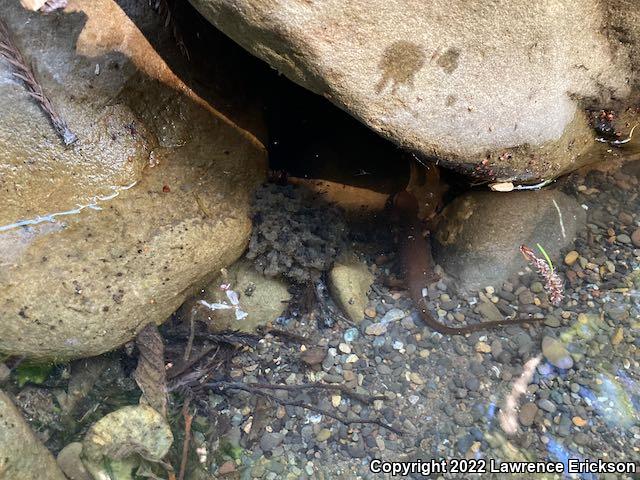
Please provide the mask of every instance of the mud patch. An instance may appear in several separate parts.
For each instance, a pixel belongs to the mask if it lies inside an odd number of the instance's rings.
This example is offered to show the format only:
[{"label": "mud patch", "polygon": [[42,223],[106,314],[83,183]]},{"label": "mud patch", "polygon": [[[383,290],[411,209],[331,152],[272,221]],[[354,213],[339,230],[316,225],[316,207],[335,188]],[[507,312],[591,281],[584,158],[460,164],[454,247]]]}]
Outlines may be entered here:
[{"label": "mud patch", "polygon": [[459,63],[460,51],[455,48],[450,48],[437,58],[436,64],[443,69],[444,73],[451,74],[458,68]]},{"label": "mud patch", "polygon": [[397,41],[386,48],[379,64],[379,68],[382,72],[382,77],[376,85],[375,90],[377,94],[381,93],[390,83],[394,94],[399,85],[406,85],[413,86],[413,80],[416,73],[424,66],[426,57],[423,50],[420,46],[408,41]]}]

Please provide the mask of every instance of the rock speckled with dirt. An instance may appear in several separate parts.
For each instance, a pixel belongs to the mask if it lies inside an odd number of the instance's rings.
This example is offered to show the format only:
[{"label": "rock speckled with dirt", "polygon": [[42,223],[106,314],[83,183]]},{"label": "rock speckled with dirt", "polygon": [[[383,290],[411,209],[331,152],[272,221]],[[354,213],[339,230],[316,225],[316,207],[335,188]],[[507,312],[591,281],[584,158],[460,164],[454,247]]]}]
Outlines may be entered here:
[{"label": "rock speckled with dirt", "polygon": [[249,133],[240,129],[189,89],[174,73],[146,39],[135,22],[142,23],[166,36],[162,19],[150,9],[140,9],[137,3],[119,5],[108,0],[86,3],[72,1],[64,11],[49,15],[24,11],[18,2],[1,1],[3,18],[57,107],[79,139],[72,148],[63,148],[52,127],[5,62],[0,60],[0,109],[4,112],[0,119],[0,326],[0,353],[53,360],[96,355],[116,348],[128,341],[148,322],[162,322],[197,288],[220,269],[233,263],[244,251],[251,231],[249,206],[253,189],[266,178],[266,156],[263,146]]},{"label": "rock speckled with dirt", "polygon": [[65,476],[60,469],[52,455],[36,436],[8,395],[0,390],[0,478],[6,479],[37,480],[45,479],[56,480],[65,480]]},{"label": "rock speckled with dirt", "polygon": [[626,100],[639,80],[638,50],[640,45],[639,15],[632,1],[618,0],[601,5],[597,0],[572,0],[559,3],[503,0],[476,5],[465,1],[373,0],[306,2],[291,0],[257,2],[250,0],[190,0],[193,5],[219,29],[292,80],[325,97],[385,137],[428,158],[438,158],[441,164],[487,179],[547,179],[574,168],[594,140],[583,105],[599,108],[616,101],[634,106],[634,99]]}]

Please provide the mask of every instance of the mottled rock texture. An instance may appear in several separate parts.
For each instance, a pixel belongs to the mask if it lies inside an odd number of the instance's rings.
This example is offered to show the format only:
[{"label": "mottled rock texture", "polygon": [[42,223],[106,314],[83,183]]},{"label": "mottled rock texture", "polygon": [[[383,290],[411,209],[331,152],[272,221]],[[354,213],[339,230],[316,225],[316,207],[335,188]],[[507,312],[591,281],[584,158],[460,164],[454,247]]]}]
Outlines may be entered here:
[{"label": "mottled rock texture", "polygon": [[180,80],[139,29],[146,29],[148,38],[159,38],[171,30],[162,28],[164,19],[139,2],[71,1],[64,10],[48,16],[24,10],[14,0],[0,0],[2,15],[18,45],[56,107],[79,138],[72,148],[64,148],[49,123],[4,61],[0,60],[0,285],[0,353],[55,360],[96,355],[112,349],[131,339],[148,322],[163,322],[193,290],[241,255],[248,241],[251,229],[249,210],[252,191],[266,176],[265,148],[250,134],[234,124]]},{"label": "mottled rock texture", "polygon": [[65,476],[62,472],[51,454],[35,435],[11,400],[4,392],[0,390],[0,479],[39,480],[43,479],[52,480],[65,480]]},{"label": "mottled rock texture", "polygon": [[440,159],[440,163],[481,178],[516,179],[521,180],[547,178],[573,168],[595,140],[582,107],[604,107],[628,96],[638,80],[639,14],[633,0],[602,2],[595,0],[556,1],[498,0],[477,3],[464,0],[354,0],[350,1],[252,0],[190,0],[201,13],[228,36],[296,82],[325,97],[384,136],[422,156]]},{"label": "mottled rock texture", "polygon": [[459,197],[446,207],[434,236],[434,257],[447,273],[458,279],[458,287],[463,290],[476,290],[489,286],[499,287],[513,274],[524,269],[526,264],[519,248],[523,243],[537,252],[536,243],[541,245],[558,265],[561,261],[560,252],[572,245],[578,232],[585,227],[586,213],[574,199],[557,190],[538,191],[514,192],[500,194],[493,192],[470,192]]}]

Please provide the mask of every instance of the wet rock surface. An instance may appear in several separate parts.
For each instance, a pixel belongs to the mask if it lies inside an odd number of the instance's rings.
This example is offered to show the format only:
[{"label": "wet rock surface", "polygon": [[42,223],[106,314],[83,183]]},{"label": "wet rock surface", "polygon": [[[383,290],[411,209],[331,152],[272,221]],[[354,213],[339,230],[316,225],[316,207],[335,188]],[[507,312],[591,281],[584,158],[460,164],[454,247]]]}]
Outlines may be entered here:
[{"label": "wet rock surface", "polygon": [[523,244],[535,249],[538,243],[555,259],[559,252],[571,246],[578,232],[584,228],[586,215],[584,209],[572,198],[557,190],[544,190],[527,192],[514,192],[499,194],[487,192],[475,192],[462,195],[446,207],[434,235],[434,257],[442,266],[447,273],[458,280],[458,286],[462,291],[478,290],[488,286],[499,286],[512,275],[525,267],[525,261],[518,248]]},{"label": "wet rock surface", "polygon": [[6,393],[0,390],[0,452],[2,452],[0,460],[0,478],[34,480],[38,479],[65,480],[65,476],[62,472],[51,454],[36,436]]},{"label": "wet rock surface", "polygon": [[80,457],[82,450],[82,443],[78,442],[72,442],[60,451],[56,459],[58,464],[69,480],[91,480],[92,478],[84,466]]},{"label": "wet rock surface", "polygon": [[[227,35],[294,81],[327,98],[387,138],[418,153],[484,179],[507,178],[528,179],[553,177],[560,171],[575,168],[579,156],[595,140],[578,100],[587,98],[606,103],[609,98],[624,98],[630,91],[627,78],[637,83],[638,73],[637,51],[640,37],[636,12],[624,2],[611,2],[601,9],[595,0],[565,2],[556,10],[525,2],[502,1],[475,8],[466,3],[405,1],[351,2],[347,5],[330,2],[311,3],[294,1],[256,3],[248,0],[236,2],[233,7],[223,0],[191,0],[192,5]],[[583,15],[572,15],[578,8]]]},{"label": "wet rock surface", "polygon": [[[224,274],[218,276],[193,299],[185,303],[180,309],[186,313],[185,318],[192,318],[203,321],[208,327],[209,331],[218,332],[237,330],[250,333],[254,333],[260,326],[264,326],[275,320],[282,314],[291,298],[287,284],[283,279],[265,276],[256,270],[253,263],[245,258],[231,265]],[[237,306],[232,303],[230,296],[237,296]]]},{"label": "wet rock surface", "polygon": [[123,4],[126,12],[113,2],[106,0],[89,4],[72,3],[54,17],[22,10],[17,2],[3,2],[3,15],[27,58],[34,64],[45,89],[80,140],[72,148],[64,149],[46,119],[19,82],[12,78],[7,62],[0,62],[0,83],[2,110],[11,113],[0,118],[0,168],[3,194],[0,215],[0,351],[8,354],[57,360],[99,354],[124,344],[148,321],[163,322],[197,286],[205,283],[209,274],[229,265],[242,254],[250,234],[249,204],[252,190],[263,179],[266,168],[264,149],[252,135],[234,125],[205,102],[176,77],[134,24],[134,20],[159,29],[163,21],[150,11]]},{"label": "wet rock surface", "polygon": [[364,311],[367,301],[367,297],[374,279],[366,264],[360,261],[354,256],[350,256],[342,259],[334,265],[329,274],[329,286],[332,293],[333,297],[341,308],[349,317],[354,323],[360,323],[364,316]]},{"label": "wet rock surface", "polygon": [[158,462],[166,455],[173,441],[173,436],[169,426],[166,421],[156,410],[146,405],[123,407],[107,415],[94,424],[87,433],[82,443],[82,451],[80,456],[86,468],[94,478],[109,478],[111,474],[115,480],[131,478],[131,471],[139,466],[143,460]]}]

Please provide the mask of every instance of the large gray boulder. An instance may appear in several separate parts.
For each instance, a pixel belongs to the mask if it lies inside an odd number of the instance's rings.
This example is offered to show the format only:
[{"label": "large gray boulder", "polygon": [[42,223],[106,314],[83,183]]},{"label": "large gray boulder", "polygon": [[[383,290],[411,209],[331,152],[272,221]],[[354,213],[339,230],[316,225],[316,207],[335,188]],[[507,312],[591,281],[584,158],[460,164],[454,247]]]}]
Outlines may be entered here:
[{"label": "large gray boulder", "polygon": [[433,239],[434,258],[444,269],[446,273],[457,279],[459,288],[464,291],[473,291],[489,286],[499,287],[513,274],[524,269],[526,264],[519,248],[522,243],[537,251],[536,244],[540,244],[556,263],[560,263],[560,252],[572,245],[578,232],[585,227],[586,213],[575,199],[557,190],[543,190],[505,193],[485,192],[471,192],[457,198],[445,208]]},{"label": "large gray boulder", "polygon": [[265,149],[251,134],[237,127],[191,90],[172,71],[133,22],[157,24],[156,37],[171,31],[162,29],[163,18],[138,2],[71,1],[65,10],[49,16],[23,10],[15,0],[0,0],[0,14],[56,107],[79,139],[75,146],[64,148],[49,122],[4,61],[0,61],[0,291],[0,353],[54,360],[97,355],[131,340],[147,322],[162,322],[199,286],[205,284],[210,275],[233,263],[243,252],[250,234],[249,206],[253,188],[266,177]]},{"label": "large gray boulder", "polygon": [[437,157],[442,164],[485,179],[545,179],[575,167],[581,154],[595,141],[582,108],[583,104],[606,105],[613,99],[627,97],[638,75],[639,15],[633,0],[606,2],[606,9],[599,0],[498,0],[487,2],[471,2],[463,0],[330,0],[316,1],[280,0],[190,0],[201,13],[228,36],[296,82],[325,97],[389,139],[426,157]]}]

